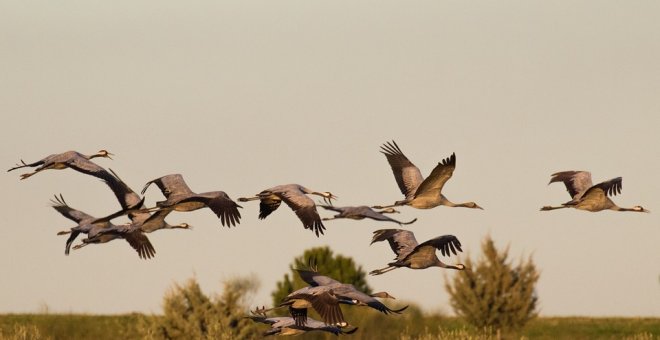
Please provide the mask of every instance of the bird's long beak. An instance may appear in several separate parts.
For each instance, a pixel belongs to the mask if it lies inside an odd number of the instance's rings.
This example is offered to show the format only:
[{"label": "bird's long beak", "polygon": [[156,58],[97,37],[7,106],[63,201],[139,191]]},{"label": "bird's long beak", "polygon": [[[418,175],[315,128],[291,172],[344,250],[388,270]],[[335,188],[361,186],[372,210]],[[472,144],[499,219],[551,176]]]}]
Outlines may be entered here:
[{"label": "bird's long beak", "polygon": [[109,152],[107,152],[107,158],[112,159],[110,160],[114,159],[110,156],[114,156],[114,154]]}]

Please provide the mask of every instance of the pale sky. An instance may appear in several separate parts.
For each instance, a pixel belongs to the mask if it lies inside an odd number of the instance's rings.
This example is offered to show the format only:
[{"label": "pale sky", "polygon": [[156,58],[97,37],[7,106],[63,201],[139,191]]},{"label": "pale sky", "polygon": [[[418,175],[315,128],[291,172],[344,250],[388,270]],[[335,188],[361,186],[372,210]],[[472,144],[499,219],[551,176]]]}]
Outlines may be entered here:
[{"label": "pale sky", "polygon": [[[402,197],[379,145],[393,138],[426,176],[439,161],[456,151],[457,168],[443,193],[454,202],[475,201],[486,210],[439,207],[431,210],[401,209],[400,220],[420,219],[409,227],[420,241],[444,234],[455,234],[473,259],[480,255],[481,239],[490,234],[500,248],[510,244],[512,258],[531,255],[542,273],[538,286],[541,316],[660,316],[660,199],[657,195],[660,170],[660,2],[648,1],[433,1],[140,1],[0,1],[0,109],[3,118],[0,154],[6,170],[22,159],[31,162],[69,149],[91,154],[102,148],[115,153],[114,160],[100,159],[97,164],[114,169],[136,192],[149,180],[171,173],[181,173],[195,192],[224,190],[234,199],[280,184],[296,183],[338,195],[337,206],[392,203]],[[394,257],[386,243],[369,245],[373,230],[398,226],[367,221],[327,221],[327,234],[319,239],[303,227],[293,212],[284,205],[265,220],[257,220],[258,202],[243,203],[241,225],[225,229],[210,210],[170,214],[169,223],[188,222],[196,227],[191,231],[161,231],[148,235],[158,252],[153,260],[140,260],[124,241],[89,246],[64,256],[65,237],[54,234],[75,225],[48,206],[51,195],[61,193],[72,207],[100,217],[120,207],[111,192],[95,178],[66,170],[48,171],[19,182],[20,170],[1,176],[4,227],[0,243],[0,313],[38,311],[46,304],[52,312],[98,313],[161,312],[162,295],[173,284],[195,276],[207,293],[219,291],[224,278],[255,274],[262,283],[252,305],[271,304],[270,294],[294,258],[310,247],[328,245],[337,253],[352,257],[367,271],[382,267]],[[643,205],[651,214],[565,210],[539,213],[539,207],[570,200],[562,184],[547,185],[551,173],[565,170],[590,170],[595,183],[622,175],[623,192],[612,199],[621,206]],[[422,271],[401,269],[367,280],[371,286],[434,311],[452,313],[444,287],[446,270],[432,268]],[[146,194],[149,207],[163,198],[154,187]]]}]

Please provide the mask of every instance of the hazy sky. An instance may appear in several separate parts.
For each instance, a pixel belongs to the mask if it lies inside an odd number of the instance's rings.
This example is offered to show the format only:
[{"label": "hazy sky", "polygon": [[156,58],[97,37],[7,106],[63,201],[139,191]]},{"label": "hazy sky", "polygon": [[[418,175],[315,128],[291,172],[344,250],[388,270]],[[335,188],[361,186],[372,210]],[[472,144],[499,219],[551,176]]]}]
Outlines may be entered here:
[{"label": "hazy sky", "polygon": [[[97,164],[114,169],[136,192],[148,181],[166,174],[181,173],[194,191],[224,190],[234,199],[280,184],[297,183],[340,196],[337,205],[386,204],[402,198],[379,145],[393,138],[426,176],[439,161],[456,151],[457,168],[443,193],[454,202],[475,201],[486,210],[438,207],[429,211],[403,207],[398,219],[420,219],[410,227],[420,241],[444,234],[455,234],[465,246],[463,256],[479,257],[481,239],[490,234],[501,248],[509,244],[513,258],[531,255],[541,270],[538,292],[542,315],[629,316],[660,316],[660,199],[657,194],[660,169],[660,3],[654,1],[388,1],[126,1],[0,1],[0,111],[2,115],[0,153],[4,167],[72,149],[91,154],[104,147],[117,155],[114,160],[100,159]],[[135,311],[160,313],[163,293],[176,282],[195,276],[206,292],[219,291],[222,279],[254,273],[262,283],[253,305],[271,304],[270,294],[296,255],[313,246],[328,245],[337,253],[353,257],[366,271],[382,267],[394,257],[386,243],[369,245],[373,230],[397,225],[340,220],[326,223],[327,234],[319,239],[304,228],[291,210],[284,206],[263,221],[257,219],[258,202],[245,202],[240,226],[225,229],[210,210],[170,214],[169,223],[188,222],[196,227],[191,231],[162,231],[148,235],[158,252],[154,260],[141,261],[124,241],[89,246],[64,257],[65,237],[54,234],[75,225],[48,206],[51,195],[61,193],[72,207],[100,217],[119,208],[113,194],[97,179],[67,170],[46,172],[19,182],[20,170],[1,176],[3,229],[0,239],[0,312],[34,312],[46,305],[54,312],[121,313]],[[590,169],[595,183],[622,175],[624,191],[612,200],[622,206],[643,205],[651,214],[565,210],[539,213],[539,207],[570,200],[562,184],[546,185],[553,171]],[[444,286],[446,271],[434,268],[423,271],[401,269],[367,280],[371,286],[434,311],[451,312]],[[148,206],[163,198],[155,187],[146,193]]]}]

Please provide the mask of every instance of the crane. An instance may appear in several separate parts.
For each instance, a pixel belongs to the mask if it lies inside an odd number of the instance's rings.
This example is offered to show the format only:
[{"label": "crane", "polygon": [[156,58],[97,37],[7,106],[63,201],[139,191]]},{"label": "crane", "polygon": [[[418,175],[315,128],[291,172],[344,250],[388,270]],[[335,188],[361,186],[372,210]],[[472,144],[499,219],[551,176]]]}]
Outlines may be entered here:
[{"label": "crane", "polygon": [[329,192],[319,192],[311,190],[299,184],[288,184],[276,186],[272,188],[264,190],[252,197],[242,197],[237,200],[243,202],[255,200],[260,200],[260,208],[259,219],[264,219],[279,207],[283,200],[296,214],[303,224],[305,229],[309,229],[315,232],[317,237],[324,232],[325,228],[317,211],[316,206],[313,200],[307,196],[309,194],[321,196],[329,205],[332,199],[338,198]]},{"label": "crane", "polygon": [[621,193],[622,185],[622,178],[618,177],[593,185],[591,178],[591,173],[586,171],[565,171],[552,174],[549,184],[556,182],[563,182],[572,199],[558,207],[548,206],[544,206],[539,210],[546,211],[567,208],[572,208],[594,212],[605,210],[642,212],[651,212],[640,206],[635,206],[631,208],[623,208],[616,205],[608,196],[613,196]]},{"label": "crane", "polygon": [[99,157],[111,158],[113,154],[103,149],[92,155],[85,155],[75,151],[69,151],[57,154],[50,155],[38,161],[28,164],[21,160],[21,164],[16,164],[16,166],[9,169],[7,172],[26,167],[37,167],[33,172],[20,175],[21,180],[25,179],[44,170],[53,169],[61,170],[62,169],[71,168],[80,172],[100,178],[105,178],[107,173],[104,169],[91,161],[91,159]]},{"label": "crane", "polygon": [[413,232],[401,229],[383,229],[374,231],[374,235],[371,244],[378,242],[387,240],[396,255],[395,261],[388,263],[388,267],[371,271],[369,275],[379,275],[401,267],[407,267],[413,269],[423,269],[431,267],[437,267],[460,270],[465,270],[464,264],[451,265],[443,263],[436,255],[436,250],[440,250],[443,256],[450,256],[452,253],[456,255],[457,251],[462,251],[460,242],[454,235],[443,235],[418,244],[416,240]]},{"label": "crane", "polygon": [[235,202],[223,191],[216,191],[200,193],[195,193],[188,187],[181,174],[170,174],[150,181],[145,185],[142,191],[143,195],[152,183],[157,185],[167,200],[158,202],[156,207],[147,209],[147,211],[162,210],[171,210],[183,212],[192,211],[207,207],[211,209],[221,221],[221,225],[230,227],[239,224],[241,216],[238,208],[243,208]]},{"label": "crane", "polygon": [[376,206],[372,207],[381,209],[391,207],[407,205],[419,209],[430,209],[440,205],[452,207],[460,207],[484,209],[473,202],[459,203],[459,204],[449,201],[441,192],[445,184],[451,177],[456,165],[456,157],[454,153],[449,157],[439,162],[428,177],[424,179],[418,167],[413,164],[403,153],[394,140],[381,146],[381,151],[386,157],[391,168],[397,183],[401,191],[405,196],[404,200],[398,201],[389,206]]}]

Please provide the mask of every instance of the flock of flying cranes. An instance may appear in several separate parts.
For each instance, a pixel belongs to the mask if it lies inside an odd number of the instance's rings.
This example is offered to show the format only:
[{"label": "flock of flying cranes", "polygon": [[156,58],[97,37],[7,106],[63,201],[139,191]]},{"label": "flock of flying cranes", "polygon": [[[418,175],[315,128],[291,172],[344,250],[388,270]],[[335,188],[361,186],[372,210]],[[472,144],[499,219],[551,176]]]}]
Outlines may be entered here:
[{"label": "flock of flying cranes", "polygon": [[[119,202],[122,209],[100,219],[68,206],[61,194],[52,200],[52,207],[65,217],[78,224],[57,235],[70,235],[66,242],[65,254],[69,254],[72,244],[81,233],[88,236],[72,248],[77,249],[90,244],[106,243],[116,239],[125,239],[137,252],[140,258],[146,259],[155,256],[155,250],[145,233],[163,229],[186,229],[191,227],[186,223],[171,225],[164,220],[172,211],[187,212],[208,207],[216,214],[223,226],[232,227],[240,223],[240,206],[223,191],[196,193],[190,189],[180,174],[165,175],[146,183],[141,192],[142,198],[134,191],[111,169],[107,170],[93,162],[93,158],[111,158],[112,154],[105,150],[87,156],[74,151],[51,155],[33,163],[21,162],[7,171],[36,166],[33,172],[22,174],[20,179],[26,179],[44,170],[69,168],[98,178],[107,184]],[[360,220],[365,218],[404,225],[413,223],[418,219],[402,222],[384,215],[398,212],[394,207],[409,206],[420,209],[429,209],[439,206],[484,209],[473,202],[453,203],[442,194],[443,185],[451,178],[456,165],[455,153],[440,162],[425,179],[419,170],[403,153],[394,141],[381,145],[381,151],[386,157],[404,199],[389,205],[346,207],[334,207],[331,202],[338,198],[331,193],[314,191],[298,184],[279,185],[262,191],[253,196],[237,198],[239,202],[260,201],[259,219],[264,219],[279,207],[283,201],[293,210],[305,228],[320,236],[326,229],[322,221],[344,218]],[[355,289],[352,285],[341,283],[319,273],[310,265],[309,270],[298,269],[298,273],[309,286],[291,293],[277,308],[288,307],[291,317],[269,318],[265,308],[255,310],[251,316],[253,320],[271,325],[271,329],[266,334],[290,335],[312,330],[326,331],[336,334],[348,334],[357,330],[343,331],[348,324],[344,319],[338,304],[369,306],[386,314],[402,312],[407,306],[398,310],[391,309],[374,298],[394,298],[385,292],[368,295]],[[401,267],[422,269],[434,266],[462,271],[466,266],[445,264],[435,255],[438,249],[444,257],[462,251],[460,241],[454,235],[443,235],[418,244],[412,231],[400,229],[375,230],[371,243],[387,240],[396,257],[384,268],[371,271],[370,275],[379,275]],[[621,193],[623,178],[619,177],[593,185],[589,171],[566,171],[553,174],[549,183],[563,182],[572,199],[558,206],[543,206],[540,211],[570,208],[595,212],[604,210],[650,212],[640,206],[625,208],[619,207],[609,197]],[[147,208],[144,204],[144,195],[151,184],[155,184],[166,199],[157,203],[155,207]],[[317,206],[339,213],[330,218],[320,218],[315,202],[308,195],[321,196],[325,203]],[[323,318],[322,322],[307,317],[308,308],[313,308]],[[127,214],[131,223],[116,225],[110,221]]]}]

